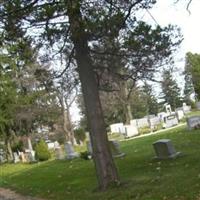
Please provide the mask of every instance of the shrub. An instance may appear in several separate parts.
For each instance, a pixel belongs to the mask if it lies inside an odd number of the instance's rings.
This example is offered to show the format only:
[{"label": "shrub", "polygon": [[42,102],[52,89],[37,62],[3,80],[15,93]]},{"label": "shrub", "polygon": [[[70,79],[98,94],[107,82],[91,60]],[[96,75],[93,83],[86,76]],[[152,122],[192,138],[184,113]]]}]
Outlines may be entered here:
[{"label": "shrub", "polygon": [[82,152],[80,154],[80,158],[87,160],[91,159],[92,158],[91,154],[87,151]]},{"label": "shrub", "polygon": [[40,161],[44,161],[48,160],[51,156],[49,149],[48,151],[48,147],[47,144],[43,141],[45,140],[40,140],[38,144],[37,143],[35,148],[36,154],[36,159]]}]

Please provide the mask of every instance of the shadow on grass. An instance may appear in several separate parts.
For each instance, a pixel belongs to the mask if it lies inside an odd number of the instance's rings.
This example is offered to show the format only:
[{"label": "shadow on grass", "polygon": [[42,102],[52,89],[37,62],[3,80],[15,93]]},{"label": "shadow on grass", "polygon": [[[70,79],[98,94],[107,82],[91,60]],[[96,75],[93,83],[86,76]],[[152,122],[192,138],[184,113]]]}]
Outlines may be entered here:
[{"label": "shadow on grass", "polygon": [[[122,187],[113,188],[104,193],[97,192],[93,192],[97,185],[93,162],[77,159],[70,161],[50,161],[43,163],[28,165],[17,164],[16,166],[12,165],[3,166],[4,174],[0,176],[3,180],[2,186],[12,188],[22,193],[54,200],[79,199],[95,200],[100,199],[115,199],[119,200],[128,199],[151,200],[149,199],[159,200],[164,198],[169,199],[195,200],[200,190],[200,170],[200,161],[199,157],[200,153],[200,130],[188,132],[184,127],[169,132],[128,141],[121,143],[122,151],[127,155],[122,159],[116,159],[116,163],[123,182]],[[154,154],[152,143],[161,138],[167,138],[171,139],[177,151],[182,152],[187,155],[173,160],[157,161],[153,160]]]}]

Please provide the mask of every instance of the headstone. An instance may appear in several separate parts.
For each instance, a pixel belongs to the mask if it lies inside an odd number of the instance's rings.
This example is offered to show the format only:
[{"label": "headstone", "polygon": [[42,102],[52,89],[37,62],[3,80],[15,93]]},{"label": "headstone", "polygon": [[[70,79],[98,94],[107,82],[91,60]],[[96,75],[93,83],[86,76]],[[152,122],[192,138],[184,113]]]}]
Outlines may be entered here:
[{"label": "headstone", "polygon": [[164,117],[164,121],[163,126],[164,128],[168,128],[173,127],[173,126],[178,125],[178,120],[175,114],[171,115]]},{"label": "headstone", "polygon": [[49,150],[54,149],[55,149],[55,147],[54,142],[48,142],[47,145]]},{"label": "headstone", "polygon": [[22,162],[22,163],[26,163],[27,162],[24,152],[19,152],[19,156]]},{"label": "headstone", "polygon": [[187,106],[186,103],[183,103],[183,107],[181,108],[183,108],[183,112],[186,113],[187,113],[191,111],[191,106]]},{"label": "headstone", "polygon": [[177,117],[179,121],[184,118],[185,114],[184,116],[184,111],[182,110],[176,110]]},{"label": "headstone", "polygon": [[110,149],[113,157],[121,157],[125,156],[125,153],[122,153],[120,150],[119,142],[115,140],[110,140],[109,143]]},{"label": "headstone", "polygon": [[64,147],[65,145],[65,149],[67,154],[67,159],[71,159],[79,157],[79,154],[76,152],[75,152],[73,147],[71,143],[70,142],[66,142],[68,143],[65,143]]},{"label": "headstone", "polygon": [[54,145],[55,150],[56,148],[60,148],[60,145],[58,141],[56,141],[55,140]]},{"label": "headstone", "polygon": [[136,126],[130,125],[126,125],[124,126],[125,128],[125,137],[129,137],[127,138],[132,137],[138,135],[138,130]]},{"label": "headstone", "polygon": [[193,116],[188,118],[187,119],[187,125],[189,130],[196,129],[200,129],[200,116]]},{"label": "headstone", "polygon": [[135,118],[134,120],[130,120],[130,125],[135,126],[133,127],[137,127],[137,120]]},{"label": "headstone", "polygon": [[57,160],[63,160],[65,157],[64,153],[61,147],[57,147],[56,149],[55,147],[55,156]]},{"label": "headstone", "polygon": [[161,119],[159,120],[164,121],[164,119],[168,114],[165,112],[161,112],[156,115]]},{"label": "headstone", "polygon": [[119,133],[124,134],[125,132],[124,124],[122,123],[117,123],[115,124],[111,124],[110,127],[111,133]]},{"label": "headstone", "polygon": [[35,162],[36,161],[35,156],[35,151],[28,149],[26,149],[25,152],[25,158],[27,161],[28,162]]},{"label": "headstone", "polygon": [[5,157],[5,153],[3,149],[0,149],[0,163],[4,163],[6,161]]},{"label": "headstone", "polygon": [[159,140],[153,143],[154,151],[155,149],[156,157],[154,158],[159,159],[165,159],[176,158],[179,154],[180,156],[180,152],[176,152],[175,148],[174,147],[171,142],[171,140],[167,139],[162,139],[160,140]]},{"label": "headstone", "polygon": [[172,113],[171,106],[172,105],[167,104],[165,105],[166,113],[170,115]]},{"label": "headstone", "polygon": [[196,105],[197,110],[200,110],[200,102],[197,102]]},{"label": "headstone", "polygon": [[14,163],[16,163],[20,162],[19,156],[17,152],[14,152],[13,155],[14,159]]},{"label": "headstone", "polygon": [[160,118],[158,117],[151,117],[153,118],[149,118],[149,121],[151,130],[154,129],[155,129],[155,127],[159,125],[161,122]]},{"label": "headstone", "polygon": [[137,119],[137,124],[138,128],[140,128],[149,127],[149,123],[148,118],[139,118],[141,119]]}]

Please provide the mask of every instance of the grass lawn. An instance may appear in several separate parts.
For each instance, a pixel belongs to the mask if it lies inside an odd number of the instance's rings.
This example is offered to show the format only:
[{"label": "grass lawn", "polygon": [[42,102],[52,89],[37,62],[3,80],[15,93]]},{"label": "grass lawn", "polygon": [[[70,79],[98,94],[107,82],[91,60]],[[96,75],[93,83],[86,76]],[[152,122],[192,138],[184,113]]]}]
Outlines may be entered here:
[{"label": "grass lawn", "polygon": [[[121,150],[127,154],[123,159],[117,158],[116,162],[123,184],[121,187],[110,189],[106,192],[99,192],[95,191],[96,185],[97,184],[95,174],[93,162],[79,159],[71,161],[50,161],[42,163],[30,164],[5,164],[0,166],[0,186],[11,188],[22,193],[54,200],[73,200],[77,199],[92,200],[110,200],[114,199],[121,200],[135,199],[142,200],[200,200],[200,130],[196,130],[189,132],[185,126],[183,126],[172,130],[142,138],[121,142]],[[171,139],[177,151],[181,151],[184,155],[174,160],[156,161],[152,159],[155,155],[152,145],[153,142],[162,138],[167,138]]]}]

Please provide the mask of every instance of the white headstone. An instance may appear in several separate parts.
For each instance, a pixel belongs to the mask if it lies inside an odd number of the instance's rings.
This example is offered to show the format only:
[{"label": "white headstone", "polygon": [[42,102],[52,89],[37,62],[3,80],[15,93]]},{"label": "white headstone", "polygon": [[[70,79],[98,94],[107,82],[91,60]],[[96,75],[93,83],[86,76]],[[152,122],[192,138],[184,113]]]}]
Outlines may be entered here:
[{"label": "white headstone", "polygon": [[115,124],[111,124],[110,127],[111,133],[119,133],[124,134],[125,132],[124,124],[122,123],[117,123]]},{"label": "white headstone", "polygon": [[139,118],[141,119],[137,119],[137,124],[138,128],[140,128],[149,127],[150,125],[148,119],[149,118]]},{"label": "white headstone", "polygon": [[183,107],[181,108],[183,108],[183,112],[186,113],[187,113],[191,111],[191,106],[187,106],[186,103],[183,103]]},{"label": "white headstone", "polygon": [[19,156],[17,152],[14,152],[13,155],[14,159],[14,163],[16,163],[20,162]]},{"label": "white headstone", "polygon": [[26,149],[25,152],[26,156],[25,154],[25,157],[28,162],[35,162],[36,161],[35,156],[35,151],[28,149]]},{"label": "white headstone", "polygon": [[161,121],[159,117],[152,117],[154,118],[150,118],[149,121],[149,122],[151,126],[156,126],[156,125],[160,124]]},{"label": "white headstone", "polygon": [[166,112],[167,114],[171,114],[172,113],[171,106],[172,105],[166,104],[165,106]]},{"label": "white headstone", "polygon": [[184,111],[182,110],[176,110],[176,113],[179,121],[184,118],[185,114],[184,116]]},{"label": "white headstone", "polygon": [[130,120],[130,125],[135,126],[133,127],[137,127],[137,120],[135,118],[134,120]]},{"label": "white headstone", "polygon": [[173,115],[166,116],[164,119],[164,123],[163,126],[164,128],[168,128],[172,127],[176,125],[178,125],[178,120],[176,116],[176,115],[173,114]]},{"label": "white headstone", "polygon": [[159,120],[164,121],[164,119],[168,114],[165,112],[161,112],[156,115],[161,119]]},{"label": "white headstone", "polygon": [[125,133],[126,137],[132,137],[138,135],[138,130],[136,126],[128,125],[123,126],[125,127]]}]

